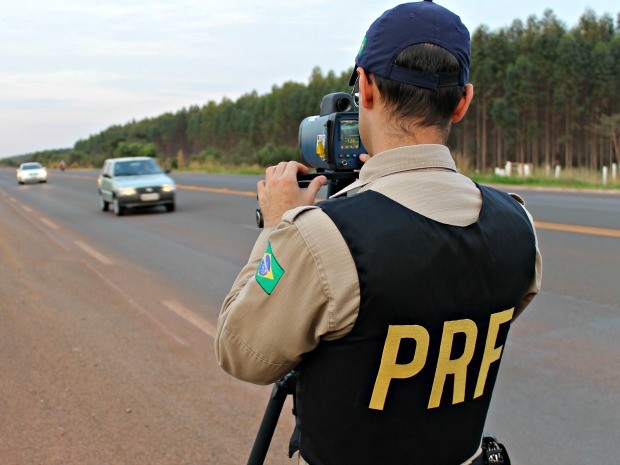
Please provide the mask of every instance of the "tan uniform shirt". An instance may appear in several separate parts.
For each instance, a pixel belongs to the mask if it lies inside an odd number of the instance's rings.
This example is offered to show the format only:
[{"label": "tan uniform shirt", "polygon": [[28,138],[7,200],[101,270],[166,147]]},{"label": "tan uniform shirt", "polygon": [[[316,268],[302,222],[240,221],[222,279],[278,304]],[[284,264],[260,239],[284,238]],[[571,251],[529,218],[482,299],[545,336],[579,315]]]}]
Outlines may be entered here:
[{"label": "tan uniform shirt", "polygon": [[[360,291],[356,268],[348,247],[331,219],[319,207],[309,206],[287,211],[277,227],[264,230],[258,238],[246,266],[241,271],[223,305],[218,321],[215,345],[217,360],[224,370],[240,379],[259,384],[269,384],[284,376],[300,362],[302,355],[312,350],[323,340],[334,340],[348,334],[356,319],[360,302]],[[454,162],[447,147],[440,145],[417,145],[390,150],[373,156],[360,170],[360,179],[336,195],[345,195],[348,191],[372,189],[433,220],[452,225],[466,226],[477,221],[482,203],[481,193],[470,179],[457,173]],[[269,296],[254,278],[265,253],[269,241],[274,256],[284,273]],[[540,254],[537,247],[535,276],[528,291],[514,312],[516,316],[526,307],[540,288],[542,265]]]}]

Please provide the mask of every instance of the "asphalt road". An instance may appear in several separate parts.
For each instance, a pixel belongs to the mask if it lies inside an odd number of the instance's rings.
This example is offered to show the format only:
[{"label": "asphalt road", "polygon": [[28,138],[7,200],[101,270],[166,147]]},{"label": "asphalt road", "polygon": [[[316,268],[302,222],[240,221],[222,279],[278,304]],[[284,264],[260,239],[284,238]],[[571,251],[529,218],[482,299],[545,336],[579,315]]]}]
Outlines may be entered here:
[{"label": "asphalt road", "polygon": [[[221,464],[245,463],[270,390],[236,381],[220,371],[213,358],[213,328],[221,302],[246,259],[258,232],[254,222],[256,176],[224,176],[172,173],[179,186],[176,213],[155,210],[119,217],[99,211],[94,172],[51,172],[48,184],[17,186],[13,170],[0,170],[0,439],[0,463],[5,464]],[[562,464],[607,463],[619,456],[620,406],[620,196],[519,190],[538,224],[538,236],[544,260],[543,291],[514,325],[507,345],[487,427],[509,446],[514,464]],[[283,464],[292,419],[286,408],[267,463]]]}]

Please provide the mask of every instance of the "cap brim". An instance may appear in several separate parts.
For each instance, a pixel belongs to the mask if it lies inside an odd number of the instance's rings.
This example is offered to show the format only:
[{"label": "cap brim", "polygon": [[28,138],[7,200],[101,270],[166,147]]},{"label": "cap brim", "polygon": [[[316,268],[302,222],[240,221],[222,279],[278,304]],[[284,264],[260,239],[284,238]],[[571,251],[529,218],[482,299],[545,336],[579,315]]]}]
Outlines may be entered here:
[{"label": "cap brim", "polygon": [[357,64],[355,64],[354,69],[351,76],[349,80],[349,86],[353,86],[354,85],[358,75],[357,70]]}]

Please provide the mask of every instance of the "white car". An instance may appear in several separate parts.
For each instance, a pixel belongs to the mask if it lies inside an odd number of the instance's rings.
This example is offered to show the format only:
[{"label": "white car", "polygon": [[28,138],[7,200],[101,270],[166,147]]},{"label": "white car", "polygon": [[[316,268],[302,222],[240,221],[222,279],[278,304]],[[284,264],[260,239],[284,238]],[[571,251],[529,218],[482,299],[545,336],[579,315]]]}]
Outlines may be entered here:
[{"label": "white car", "polygon": [[170,170],[163,171],[155,159],[147,157],[129,157],[125,158],[115,158],[105,160],[102,171],[98,178],[98,188],[101,211],[107,211],[111,204],[117,217],[123,215],[127,209],[146,207],[164,206],[167,211],[171,212],[175,210],[175,183],[167,174]]},{"label": "white car", "polygon": [[43,183],[47,182],[47,173],[46,168],[37,162],[30,162],[28,163],[22,163],[18,169],[16,174],[18,184],[23,184],[27,182],[36,182]]}]

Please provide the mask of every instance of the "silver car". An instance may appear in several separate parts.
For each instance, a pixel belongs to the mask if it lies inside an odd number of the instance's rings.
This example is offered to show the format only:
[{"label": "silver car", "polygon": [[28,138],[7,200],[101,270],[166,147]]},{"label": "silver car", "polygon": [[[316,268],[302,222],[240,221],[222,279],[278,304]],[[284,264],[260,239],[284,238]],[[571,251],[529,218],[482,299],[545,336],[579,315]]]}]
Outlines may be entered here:
[{"label": "silver car", "polygon": [[123,215],[128,208],[164,206],[169,213],[175,210],[175,183],[167,174],[169,170],[163,171],[155,159],[147,157],[128,157],[126,158],[115,158],[105,160],[102,171],[98,178],[98,187],[101,211],[107,211],[111,204],[114,212],[118,216]]},{"label": "silver car", "polygon": [[31,162],[27,163],[22,163],[19,167],[16,173],[17,179],[18,184],[23,184],[27,182],[36,182],[43,183],[47,182],[47,173],[46,168],[41,165],[41,163],[35,162]]}]

